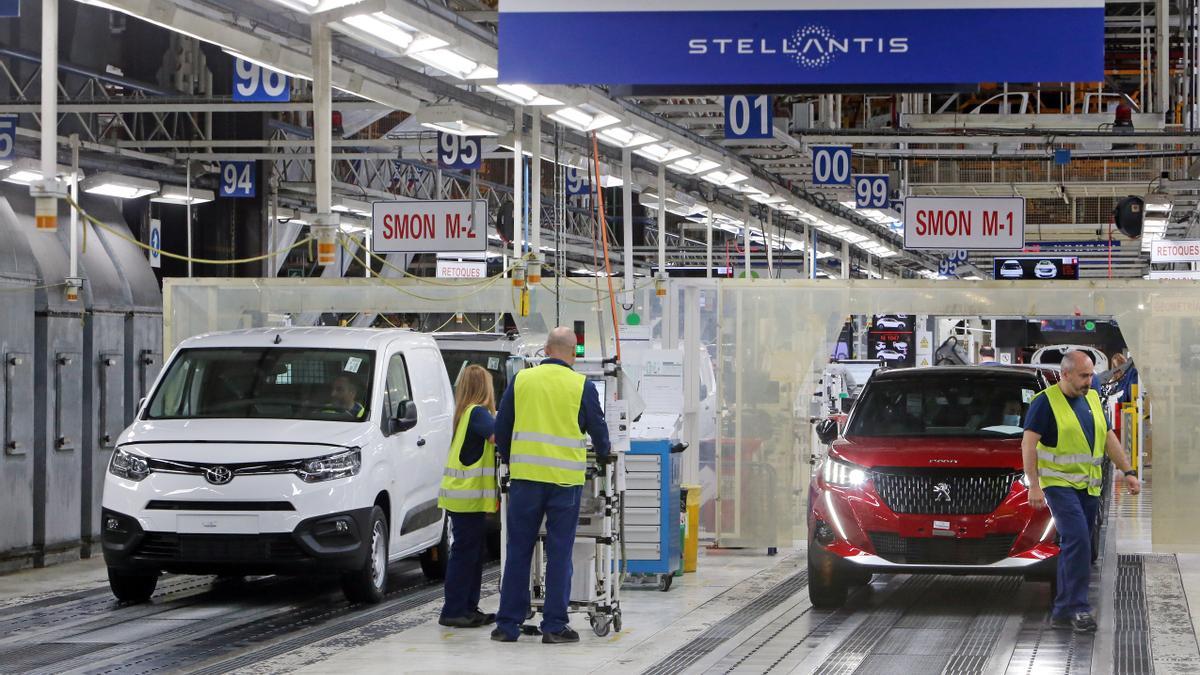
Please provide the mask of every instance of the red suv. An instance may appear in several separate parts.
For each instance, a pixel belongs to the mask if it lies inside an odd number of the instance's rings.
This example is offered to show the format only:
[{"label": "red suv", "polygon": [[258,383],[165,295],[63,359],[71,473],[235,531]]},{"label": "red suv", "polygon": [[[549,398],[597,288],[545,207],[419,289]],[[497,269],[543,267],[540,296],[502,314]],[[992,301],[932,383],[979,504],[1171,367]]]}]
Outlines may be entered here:
[{"label": "red suv", "polygon": [[1034,511],[1028,504],[1020,446],[1024,416],[1034,395],[1048,385],[1046,375],[1034,369],[1003,367],[934,367],[879,372],[869,380],[851,412],[841,438],[834,420],[824,420],[818,427],[818,436],[831,447],[815,466],[809,492],[809,594],[815,607],[842,606],[850,586],[868,584],[873,573],[1018,574],[1030,579],[1053,580],[1058,550],[1049,510]]}]

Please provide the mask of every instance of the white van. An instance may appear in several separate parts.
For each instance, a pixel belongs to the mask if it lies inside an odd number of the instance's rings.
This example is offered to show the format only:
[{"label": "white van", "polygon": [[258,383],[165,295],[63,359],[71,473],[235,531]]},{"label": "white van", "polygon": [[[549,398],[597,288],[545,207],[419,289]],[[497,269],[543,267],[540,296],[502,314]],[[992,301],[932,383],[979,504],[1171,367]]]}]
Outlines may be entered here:
[{"label": "white van", "polygon": [[452,432],[453,396],[442,358],[432,337],[408,331],[343,328],[267,328],[208,334],[185,340],[172,355],[134,422],[119,438],[107,471],[102,504],[102,542],[112,593],[123,602],[143,602],[151,596],[160,573],[236,575],[338,573],[350,601],[379,602],[385,595],[387,562],[419,554],[426,577],[442,578],[448,553],[445,520],[436,500]]}]

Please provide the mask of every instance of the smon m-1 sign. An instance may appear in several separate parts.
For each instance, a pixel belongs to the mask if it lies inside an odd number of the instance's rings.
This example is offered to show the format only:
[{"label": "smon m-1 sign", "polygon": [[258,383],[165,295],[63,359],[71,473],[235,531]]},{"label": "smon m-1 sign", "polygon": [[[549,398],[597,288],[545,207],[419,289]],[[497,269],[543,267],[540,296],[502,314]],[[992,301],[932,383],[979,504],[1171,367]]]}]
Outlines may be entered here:
[{"label": "smon m-1 sign", "polygon": [[909,197],[904,202],[904,248],[916,250],[1021,250],[1024,246],[1025,203],[1022,197],[1001,198],[979,197]]},{"label": "smon m-1 sign", "polygon": [[487,206],[484,200],[415,201],[385,201],[373,203],[373,227],[372,250],[378,253],[479,252],[487,250]]}]

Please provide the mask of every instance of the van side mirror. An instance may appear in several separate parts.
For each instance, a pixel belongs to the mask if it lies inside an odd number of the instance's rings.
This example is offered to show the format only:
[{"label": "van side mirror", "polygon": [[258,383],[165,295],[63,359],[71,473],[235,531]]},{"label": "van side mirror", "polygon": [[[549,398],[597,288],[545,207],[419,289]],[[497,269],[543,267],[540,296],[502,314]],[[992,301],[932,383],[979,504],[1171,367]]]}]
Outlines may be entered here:
[{"label": "van side mirror", "polygon": [[406,400],[400,402],[398,407],[397,416],[391,419],[389,423],[389,434],[399,433],[413,429],[417,424],[418,420],[417,407],[414,401]]},{"label": "van side mirror", "polygon": [[836,420],[830,418],[826,418],[817,424],[816,433],[822,443],[829,444],[838,438],[838,426]]},{"label": "van side mirror", "polygon": [[842,412],[847,414],[851,411],[854,402],[853,399],[848,398],[840,399],[840,405]]}]

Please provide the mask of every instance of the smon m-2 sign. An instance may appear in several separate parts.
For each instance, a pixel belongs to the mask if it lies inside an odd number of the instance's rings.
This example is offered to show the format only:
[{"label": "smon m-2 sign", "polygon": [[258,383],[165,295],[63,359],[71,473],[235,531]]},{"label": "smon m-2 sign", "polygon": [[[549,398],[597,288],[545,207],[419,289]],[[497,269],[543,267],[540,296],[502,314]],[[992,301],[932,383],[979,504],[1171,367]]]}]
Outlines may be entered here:
[{"label": "smon m-2 sign", "polygon": [[904,205],[904,248],[912,250],[1020,250],[1024,248],[1025,205],[1024,198],[908,197]]},{"label": "smon m-2 sign", "polygon": [[487,250],[487,206],[484,200],[415,201],[382,201],[373,203],[373,226],[372,251],[379,253],[479,252]]}]

